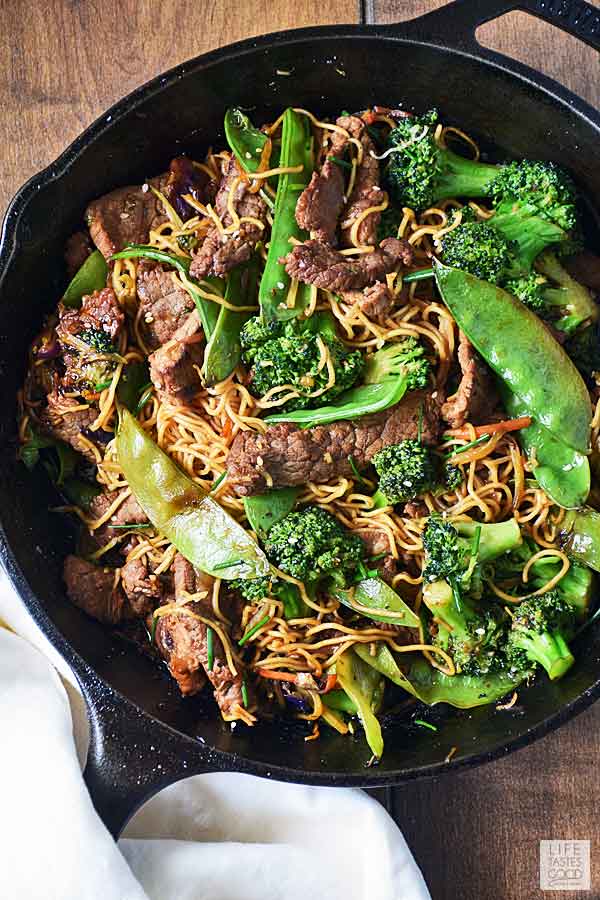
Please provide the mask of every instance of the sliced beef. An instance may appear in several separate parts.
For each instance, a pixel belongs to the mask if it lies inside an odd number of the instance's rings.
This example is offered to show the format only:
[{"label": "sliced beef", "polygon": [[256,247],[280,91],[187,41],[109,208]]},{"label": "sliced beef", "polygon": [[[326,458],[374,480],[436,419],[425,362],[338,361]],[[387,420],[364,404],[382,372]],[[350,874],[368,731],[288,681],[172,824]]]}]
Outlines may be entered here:
[{"label": "sliced beef", "polygon": [[194,308],[194,302],[188,293],[179,287],[173,279],[172,273],[164,270],[160,265],[149,264],[145,260],[138,265],[136,281],[137,292],[140,298],[141,319],[145,341],[151,349],[155,349],[170,340],[178,329],[186,320]]},{"label": "sliced beef", "polygon": [[112,288],[108,287],[83,297],[81,308],[69,308],[59,305],[59,323],[57,329],[59,340],[66,335],[79,335],[83,332],[91,330],[103,332],[113,343],[118,336],[124,323],[125,317],[119,305],[115,294]]},{"label": "sliced beef", "polygon": [[[362,158],[356,174],[356,179],[350,197],[342,215],[342,244],[347,247],[354,246],[351,237],[352,229],[355,222],[367,209],[382,204],[385,194],[379,185],[379,162],[371,155],[374,150],[374,145],[362,122],[362,127],[359,134],[353,135],[359,138],[363,149]],[[359,245],[372,245],[376,243],[377,230],[381,216],[380,211],[368,215],[359,225],[357,231],[357,237]]]},{"label": "sliced beef", "polygon": [[385,553],[387,555],[376,561],[374,565],[369,564],[369,568],[376,568],[380,576],[386,583],[391,584],[394,577],[399,570],[398,561],[392,554],[388,535],[384,532],[375,528],[361,530],[357,532],[365,543],[369,557],[375,557]]},{"label": "sliced beef", "polygon": [[309,232],[313,232],[318,240],[330,244],[334,244],[338,220],[344,203],[344,177],[341,167],[335,162],[328,158],[324,163],[320,172],[314,172],[309,184],[299,197],[296,207],[296,219],[299,226]]},{"label": "sliced beef", "polygon": [[[236,707],[243,707],[242,688],[243,675],[240,669],[234,677],[227,665],[223,646],[215,632],[213,639],[214,660],[212,668],[208,671],[207,628],[204,623],[190,616],[176,613],[159,617],[156,633],[157,644],[166,660],[172,675],[177,681],[183,695],[196,694],[204,682],[204,670],[213,686],[215,698],[223,715],[228,719],[236,717]],[[195,593],[203,590],[212,591],[213,578],[194,569],[179,553],[174,559],[173,572],[176,596],[182,592]],[[190,610],[208,617],[212,616],[210,599],[187,604]]]},{"label": "sliced beef", "polygon": [[[209,276],[223,276],[233,268],[249,259],[263,230],[253,222],[246,221],[241,223],[239,228],[232,233],[224,234],[215,226],[209,230],[203,243],[195,253],[190,268],[190,273],[193,277],[202,278]],[[236,181],[242,173],[233,155],[222,164],[222,177],[215,200],[215,209],[221,221],[226,228],[233,223],[228,211],[229,195]],[[237,183],[233,199],[233,207],[240,218],[249,217],[264,223],[266,219],[266,205],[258,193],[249,193],[249,181],[243,180]]]},{"label": "sliced beef", "polygon": [[409,501],[404,505],[403,512],[403,516],[409,518],[423,518],[429,516],[429,511],[426,503],[422,500],[417,499]]},{"label": "sliced beef", "polygon": [[159,198],[150,189],[150,185],[162,190],[165,185],[165,176],[160,176],[141,186],[130,186],[116,189],[88,205],[86,212],[86,219],[93,242],[106,258],[123,249],[126,245],[134,243],[146,243],[151,230],[166,220],[163,207]]},{"label": "sliced beef", "polygon": [[124,564],[121,569],[121,578],[122,588],[135,614],[143,618],[153,611],[164,597],[167,589],[160,577],[149,572],[147,563],[140,559],[132,559]]},{"label": "sliced beef", "polygon": [[200,380],[197,369],[202,364],[203,356],[202,333],[197,312],[193,311],[176,331],[171,339],[152,354],[149,358],[151,380],[157,390],[168,398],[184,402],[189,401],[200,388]]},{"label": "sliced beef", "polygon": [[295,246],[283,260],[288,274],[302,282],[316,285],[317,287],[335,292],[341,292],[362,289],[384,279],[386,275],[401,266],[409,266],[413,257],[411,246],[405,241],[387,237],[374,252],[361,255],[355,258],[346,257],[322,242],[315,240],[310,240]]},{"label": "sliced beef", "polygon": [[91,253],[93,248],[88,233],[80,231],[72,235],[67,241],[64,254],[69,278],[73,277]]},{"label": "sliced beef", "polygon": [[170,164],[167,182],[164,188],[164,194],[184,222],[198,213],[184,198],[184,195],[190,195],[197,201],[204,204],[213,200],[218,186],[209,176],[206,171],[195,166],[191,160],[183,155],[172,160]]},{"label": "sliced beef", "polygon": [[[82,434],[96,420],[98,413],[98,408],[93,406],[86,406],[79,408],[83,405],[78,400],[63,396],[55,391],[47,396],[47,406],[40,416],[40,423],[43,429],[58,439],[66,442],[92,462],[95,462],[95,457],[89,446],[81,440]],[[89,439],[93,439],[93,434],[89,434]]]},{"label": "sliced beef", "polygon": [[342,299],[351,304],[358,303],[361,310],[367,317],[380,324],[384,323],[393,309],[394,303],[394,296],[392,292],[385,283],[377,281],[374,285],[367,287],[362,291],[346,291],[342,293]]},{"label": "sliced beef", "polygon": [[567,259],[564,263],[565,267],[569,273],[574,279],[596,292],[600,292],[600,257],[586,250]]},{"label": "sliced beef", "polygon": [[458,389],[455,394],[444,403],[442,409],[442,416],[451,428],[460,428],[467,422],[475,424],[488,420],[498,402],[498,397],[491,372],[462,332],[459,337],[458,359],[462,374]]},{"label": "sliced beef", "polygon": [[115,586],[115,570],[106,568],[102,568],[74,555],[70,555],[65,559],[63,574],[68,596],[72,603],[100,622],[111,625],[115,625],[134,616],[133,612],[120,585]]},{"label": "sliced beef", "polygon": [[[133,495],[129,494],[126,498],[120,505],[114,514],[110,517],[109,522],[112,525],[139,524],[147,523],[148,519],[144,512]],[[107,491],[95,497],[90,503],[89,512],[91,518],[97,519],[101,518],[116,499],[120,492],[118,491]]]},{"label": "sliced beef", "polygon": [[438,401],[428,392],[412,391],[398,404],[382,412],[360,418],[354,422],[344,421],[302,430],[291,423],[283,423],[269,428],[264,435],[249,431],[240,432],[234,440],[227,459],[228,478],[239,497],[262,493],[269,487],[301,485],[309,481],[323,483],[338,475],[351,475],[353,470],[349,460],[350,456],[359,469],[367,464],[376,452],[386,446],[417,436],[422,408],[422,439],[427,446],[436,444],[439,436],[440,414]]}]

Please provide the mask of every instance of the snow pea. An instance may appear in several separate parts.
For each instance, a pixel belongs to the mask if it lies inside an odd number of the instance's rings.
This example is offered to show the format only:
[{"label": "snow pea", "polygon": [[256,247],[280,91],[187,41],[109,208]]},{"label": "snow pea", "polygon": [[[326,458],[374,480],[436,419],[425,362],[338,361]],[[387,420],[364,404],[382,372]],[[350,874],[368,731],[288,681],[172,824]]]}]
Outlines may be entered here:
[{"label": "snow pea", "polygon": [[[589,494],[591,485],[590,466],[586,456],[564,443],[559,436],[555,435],[538,422],[534,421],[529,427],[520,430],[517,435],[518,441],[525,452],[531,456],[534,451],[537,464],[533,473],[538,484],[555,503],[564,508],[568,509],[580,506],[585,502]],[[512,418],[528,414],[527,406],[521,398],[504,389],[502,393],[504,406]]]},{"label": "snow pea", "polygon": [[83,296],[90,295],[97,291],[102,290],[106,285],[108,273],[107,262],[100,251],[96,250],[89,255],[70,282],[62,298],[63,305],[68,307],[75,308],[79,307]]},{"label": "snow pea", "polygon": [[278,489],[274,489],[262,494],[244,498],[245,513],[252,528],[260,538],[264,539],[272,526],[286,517],[293,509],[301,489],[297,487],[285,487]]},{"label": "snow pea", "polygon": [[230,148],[245,171],[250,172],[255,172],[259,169],[265,149],[271,141],[266,134],[253,126],[248,117],[239,108],[228,108],[225,114],[224,123],[225,135]]},{"label": "snow pea", "polygon": [[364,730],[367,742],[372,752],[379,759],[383,752],[383,739],[380,724],[375,714],[380,705],[382,697],[382,687],[379,673],[354,653],[353,648],[348,648],[337,660],[335,664],[335,671],[339,683],[346,694],[355,705]]},{"label": "snow pea", "polygon": [[[202,372],[206,386],[211,386],[224,380],[232,373],[240,361],[241,349],[239,336],[242,326],[250,318],[251,313],[244,311],[238,313],[222,305],[205,350]],[[253,305],[259,273],[259,262],[257,257],[253,257],[247,265],[237,267],[230,272],[227,281],[224,299],[231,304],[239,306]]]},{"label": "snow pea", "polygon": [[354,650],[364,662],[422,702],[430,706],[440,703],[446,703],[457,708],[468,709],[495,702],[517,687],[526,676],[522,675],[515,676],[504,673],[494,673],[478,677],[459,674],[452,676],[445,675],[430,665],[422,656],[411,653],[402,655],[402,661],[407,667],[406,674],[402,671],[390,649],[384,643],[378,643],[375,656],[371,656],[367,645],[355,645]]},{"label": "snow pea", "polygon": [[581,509],[568,511],[563,521],[560,537],[562,548],[572,557],[585,564],[596,572],[600,572],[600,513],[588,506]]},{"label": "snow pea", "polygon": [[[122,251],[111,256],[110,260],[133,258],[149,258],[169,265],[176,269],[185,280],[186,286],[195,303],[206,338],[210,337],[215,329],[221,308],[218,304],[202,296],[196,288],[201,288],[189,275],[190,258],[170,253],[149,245],[130,245]],[[224,282],[220,279],[211,277],[204,280],[214,292],[222,296],[225,288]]]},{"label": "snow pea", "polygon": [[262,315],[267,319],[287,320],[296,317],[309,303],[311,286],[299,283],[294,306],[290,309],[285,305],[291,280],[285,269],[285,264],[280,261],[291,249],[290,239],[305,240],[309,235],[297,225],[295,214],[298,197],[310,180],[314,166],[311,131],[308,118],[288,107],[283,116],[280,167],[302,167],[301,171],[279,174],[268,254],[259,290],[259,300]]},{"label": "snow pea", "polygon": [[121,408],[116,443],[118,460],[133,494],[157,531],[165,536],[198,569],[225,580],[237,578],[256,578],[268,575],[270,567],[265,555],[247,531],[180,469],[157,445],[128,410]]},{"label": "snow pea", "polygon": [[[355,611],[367,616],[373,620],[416,628],[420,627],[420,619],[398,594],[379,577],[364,578],[349,590],[339,590],[335,592],[335,596],[342,604]],[[377,610],[394,613],[397,615],[378,615]],[[357,608],[358,606],[368,607],[369,613]]]},{"label": "snow pea", "polygon": [[126,407],[131,412],[135,412],[145,388],[151,385],[148,363],[144,362],[133,362],[126,366],[118,383],[116,392],[118,401]]},{"label": "snow pea", "polygon": [[325,406],[314,409],[303,409],[288,413],[275,414],[266,417],[265,421],[270,424],[285,422],[293,422],[303,427],[310,427],[348,419],[352,419],[387,409],[400,401],[406,392],[407,386],[406,378],[389,378],[377,384],[366,384],[351,389],[345,392],[335,401]]},{"label": "snow pea", "polygon": [[442,297],[458,324],[481,355],[510,391],[522,399],[528,414],[567,445],[583,453],[588,452],[592,411],[587,388],[575,366],[544,324],[523,304],[501,289],[460,270],[443,266],[436,262],[434,268],[437,284]]}]

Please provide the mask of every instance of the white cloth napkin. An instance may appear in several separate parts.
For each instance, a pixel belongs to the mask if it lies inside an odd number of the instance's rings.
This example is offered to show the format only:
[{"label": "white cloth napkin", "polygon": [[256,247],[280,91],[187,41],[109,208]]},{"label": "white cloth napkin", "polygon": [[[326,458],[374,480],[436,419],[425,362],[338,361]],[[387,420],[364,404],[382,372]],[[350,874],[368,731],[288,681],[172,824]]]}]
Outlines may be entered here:
[{"label": "white cloth napkin", "polygon": [[282,784],[240,774],[197,775],[162,791],[137,813],[116,846],[95,812],[81,776],[80,761],[86,749],[86,714],[69,669],[37,628],[0,571],[0,617],[26,639],[0,628],[0,771],[4,774],[0,812],[0,897],[15,900],[314,900],[428,900],[430,895],[400,831],[382,807],[363,791]]}]

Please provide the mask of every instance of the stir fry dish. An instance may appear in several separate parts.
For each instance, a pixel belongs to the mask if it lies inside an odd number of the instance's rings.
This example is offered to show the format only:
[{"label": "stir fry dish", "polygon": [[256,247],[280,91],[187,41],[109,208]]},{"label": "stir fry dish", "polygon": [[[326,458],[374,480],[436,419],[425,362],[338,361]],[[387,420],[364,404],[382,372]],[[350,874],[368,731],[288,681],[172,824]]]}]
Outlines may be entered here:
[{"label": "stir fry dish", "polygon": [[459,708],[526,703],[529,683],[566,677],[577,656],[577,635],[593,620],[594,572],[600,570],[600,351],[595,293],[600,290],[600,260],[584,249],[580,196],[570,176],[551,161],[483,161],[475,141],[458,128],[442,125],[435,110],[419,115],[377,107],[322,120],[305,109],[288,108],[271,124],[254,123],[238,108],[225,112],[225,148],[210,149],[203,160],[175,157],[166,172],[139,186],[120,187],[87,206],[86,228],[69,239],[65,256],[72,280],[33,344],[20,401],[20,457],[27,468],[44,467],[62,498],[58,511],[81,521],[79,545],[63,564],[69,601],[89,615],[129,636],[166,668],[185,697],[211,691],[223,721],[251,726],[261,719],[287,716],[303,720],[305,741],[329,729],[365,740],[365,760],[383,755],[382,720],[390,710],[443,703]]}]

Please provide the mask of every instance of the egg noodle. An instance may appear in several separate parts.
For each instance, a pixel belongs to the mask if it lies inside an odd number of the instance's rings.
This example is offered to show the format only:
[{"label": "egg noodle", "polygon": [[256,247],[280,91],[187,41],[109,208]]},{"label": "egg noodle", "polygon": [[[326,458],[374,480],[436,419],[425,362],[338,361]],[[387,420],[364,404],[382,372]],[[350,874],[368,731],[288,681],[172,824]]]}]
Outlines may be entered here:
[{"label": "egg noodle", "polygon": [[[371,477],[337,477],[324,484],[306,483],[297,502],[321,506],[356,534],[377,533],[381,545],[399,563],[392,586],[417,610],[420,605],[423,561],[422,534],[428,514],[441,513],[453,519],[474,516],[480,522],[497,522],[514,516],[525,533],[531,536],[542,552],[562,556],[554,547],[562,514],[531,478],[536,461],[525,457],[512,434],[492,434],[487,441],[460,452],[478,436],[470,424],[458,436],[447,432],[443,438],[444,452],[455,451],[452,460],[465,476],[458,490],[426,495],[411,518],[390,507],[374,508],[372,496],[378,485]],[[140,422],[164,450],[205,491],[220,482],[212,495],[247,528],[243,502],[222,478],[231,445],[239,431],[265,431],[264,414],[295,396],[293,385],[282,385],[255,399],[246,385],[246,373],[240,368],[219,385],[201,388],[192,401],[183,405],[152,392],[139,415]],[[451,675],[456,670],[446,652],[429,644],[423,631],[390,628],[383,623],[349,626],[336,599],[310,600],[299,584],[311,613],[303,618],[285,619],[281,602],[270,596],[244,607],[241,631],[266,618],[245,646],[252,649],[249,668],[320,675],[351,645],[384,642],[395,652],[423,652],[432,665]],[[403,287],[401,275],[393,274],[386,277],[397,301],[383,324],[371,320],[357,305],[313,287],[308,311],[331,310],[345,345],[369,353],[406,336],[420,338],[433,362],[432,391],[443,390],[457,354],[458,332],[450,313],[433,295],[433,281],[422,280]],[[123,360],[115,369],[110,385],[99,394],[99,413],[91,428],[114,430],[116,420],[115,391],[125,363],[144,360],[150,351],[143,339],[143,323],[136,293],[136,259],[116,260],[111,282],[128,321],[118,351]],[[460,203],[449,199],[419,215],[405,207],[397,235],[412,244],[416,267],[426,266],[438,250],[440,237],[460,222]],[[222,231],[229,230],[212,207],[187,197],[197,214],[183,224],[168,202],[163,204],[168,219],[150,233],[149,244],[182,256],[180,236],[192,236],[200,242],[215,225]],[[130,493],[116,457],[113,439],[100,451],[89,441],[97,461],[97,480],[105,489],[118,492],[117,499],[100,519],[91,520],[84,510],[70,507],[92,531],[106,523]],[[174,560],[175,548],[152,530],[127,535],[129,559],[144,559],[154,574],[164,573]],[[225,582],[215,580],[211,600],[215,623],[226,649],[228,664],[234,672],[239,652],[225,637],[226,619],[219,603]],[[292,169],[270,168],[268,155],[262,156],[259,176],[239,176],[230,193],[247,177],[271,204],[273,193],[265,178]],[[326,153],[333,135],[345,130],[309,115],[320,154]],[[435,136],[439,143],[460,140],[478,157],[477,144],[459,130],[439,126]],[[205,160],[194,164],[216,180],[229,154],[209,151]],[[358,242],[358,227],[368,216],[386,208],[387,198],[354,220],[349,232],[355,252],[367,251]],[[354,182],[363,147],[345,131],[352,157],[349,190]],[[369,112],[368,121],[389,129],[394,120],[386,113]],[[318,692],[311,691],[315,709],[304,717],[314,720],[324,712]],[[322,344],[320,365],[335,379],[327,347]],[[123,533],[95,552],[97,561],[126,537]],[[25,395],[21,432],[24,436],[33,401]],[[327,713],[327,720],[340,731],[349,730],[340,717]],[[228,213],[236,229],[241,223],[230,201]],[[492,584],[494,592],[508,603],[515,599]],[[597,409],[593,423],[595,438],[600,430],[600,413]],[[280,119],[266,131],[273,139],[281,125]],[[252,724],[252,713],[240,709],[238,717]],[[196,615],[183,603],[176,604],[182,615]],[[173,272],[173,280],[186,290],[186,280]],[[208,296],[223,304],[223,299],[206,286]],[[174,609],[158,608],[157,616]],[[481,216],[488,214],[484,208],[475,207]]]}]

